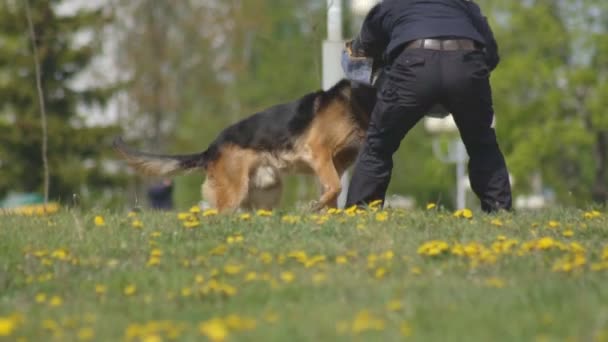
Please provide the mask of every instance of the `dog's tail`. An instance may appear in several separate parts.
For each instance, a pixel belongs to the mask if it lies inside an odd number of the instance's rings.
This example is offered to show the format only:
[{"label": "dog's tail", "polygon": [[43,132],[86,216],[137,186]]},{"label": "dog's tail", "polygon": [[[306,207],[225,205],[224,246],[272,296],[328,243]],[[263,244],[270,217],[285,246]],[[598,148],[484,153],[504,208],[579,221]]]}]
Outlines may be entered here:
[{"label": "dog's tail", "polygon": [[183,155],[168,155],[148,153],[135,150],[127,146],[121,137],[117,137],[113,143],[113,147],[127,162],[130,166],[148,176],[171,176],[195,169],[206,169],[208,160],[207,156],[208,152],[206,151],[199,153]]}]

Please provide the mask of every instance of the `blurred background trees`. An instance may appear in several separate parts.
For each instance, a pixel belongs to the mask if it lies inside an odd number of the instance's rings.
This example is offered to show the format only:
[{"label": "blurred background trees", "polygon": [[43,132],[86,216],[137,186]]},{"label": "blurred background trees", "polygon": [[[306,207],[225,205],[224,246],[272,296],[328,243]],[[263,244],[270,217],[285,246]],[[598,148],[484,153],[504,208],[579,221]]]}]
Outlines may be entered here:
[{"label": "blurred background trees", "polygon": [[[87,3],[84,11],[61,11],[78,5],[76,0],[32,1],[38,42],[43,55],[43,80],[50,121],[51,195],[65,202],[75,193],[90,204],[105,205],[101,198],[118,205],[142,205],[147,179],[138,178],[113,159],[110,142],[120,127],[125,138],[139,148],[164,152],[189,152],[202,150],[226,125],[276,103],[292,100],[321,87],[321,44],[326,35],[325,0],[184,0],[175,2],[152,0],[115,0]],[[481,0],[477,1],[490,18],[499,42],[502,61],[492,77],[499,139],[515,180],[515,195],[535,194],[555,199],[557,203],[582,206],[591,202],[605,203],[608,198],[608,121],[606,117],[608,64],[608,5],[602,0],[535,0],[516,2]],[[0,4],[0,175],[0,199],[10,191],[40,191],[42,183],[39,116],[37,110],[33,62],[21,0],[7,0]],[[429,135],[421,124],[408,135],[395,159],[395,171],[389,192],[413,196],[419,205],[430,201],[453,205],[454,166],[441,164],[433,155]],[[187,207],[200,200],[201,173],[177,177],[175,199],[178,207]],[[316,195],[316,183],[309,177],[290,177],[285,195],[287,208],[299,200],[307,201]],[[358,28],[346,2],[345,14],[352,16],[346,21],[345,34],[351,37]],[[470,194],[469,203],[475,207],[476,199]]]},{"label": "blurred background trees", "polygon": [[[81,195],[79,200],[97,200],[102,191],[120,183],[120,179],[110,175],[105,171],[101,158],[109,154],[103,142],[118,132],[118,126],[108,125],[87,126],[85,115],[80,115],[77,108],[84,105],[95,106],[104,105],[115,89],[111,86],[101,85],[80,87],[72,83],[81,72],[87,68],[97,52],[97,44],[93,36],[110,18],[101,10],[82,11],[64,16],[58,15],[55,7],[60,1],[31,1],[31,11],[41,69],[41,80],[48,119],[49,137],[48,155],[50,170],[50,198],[71,203],[73,194]],[[42,138],[38,98],[36,86],[34,61],[25,13],[24,2],[8,0],[0,3],[0,198],[10,192],[42,192],[43,170],[41,147]]]}]

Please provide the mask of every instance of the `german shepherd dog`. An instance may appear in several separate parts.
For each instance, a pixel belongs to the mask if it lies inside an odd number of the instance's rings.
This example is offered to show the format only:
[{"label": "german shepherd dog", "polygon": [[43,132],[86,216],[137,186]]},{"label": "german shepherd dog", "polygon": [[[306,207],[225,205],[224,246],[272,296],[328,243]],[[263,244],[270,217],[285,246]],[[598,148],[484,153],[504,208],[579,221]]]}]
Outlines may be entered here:
[{"label": "german shepherd dog", "polygon": [[153,176],[172,176],[188,170],[202,169],[207,176],[202,186],[202,197],[220,212],[241,210],[273,209],[279,204],[282,190],[282,175],[289,173],[315,174],[323,189],[319,199],[310,204],[310,209],[316,211],[329,207],[336,207],[341,187],[340,177],[355,161],[362,145],[376,98],[376,89],[371,86],[342,79],[329,90],[312,92],[294,101],[277,105],[252,115],[224,129],[204,152],[182,155],[165,155],[142,152],[127,147],[119,136],[114,142],[114,147],[130,165],[143,174]]}]

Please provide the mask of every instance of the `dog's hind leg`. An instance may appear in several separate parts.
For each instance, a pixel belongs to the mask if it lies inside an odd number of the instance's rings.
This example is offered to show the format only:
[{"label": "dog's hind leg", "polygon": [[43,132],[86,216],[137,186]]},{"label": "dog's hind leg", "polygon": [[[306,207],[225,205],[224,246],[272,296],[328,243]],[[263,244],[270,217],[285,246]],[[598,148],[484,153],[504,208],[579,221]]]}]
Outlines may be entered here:
[{"label": "dog's hind leg", "polygon": [[228,148],[222,151],[222,156],[216,161],[208,167],[207,174],[208,177],[203,186],[203,194],[219,212],[234,211],[242,207],[248,195],[249,189],[249,176],[253,161],[252,157],[242,150],[237,148]]}]

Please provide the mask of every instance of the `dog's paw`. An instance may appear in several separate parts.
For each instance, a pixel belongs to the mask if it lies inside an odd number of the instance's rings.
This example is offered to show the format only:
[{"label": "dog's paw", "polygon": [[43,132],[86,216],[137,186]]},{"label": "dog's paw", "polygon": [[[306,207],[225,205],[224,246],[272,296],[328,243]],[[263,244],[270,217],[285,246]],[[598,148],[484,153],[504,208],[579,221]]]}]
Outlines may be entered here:
[{"label": "dog's paw", "polygon": [[314,200],[310,202],[309,203],[306,207],[306,211],[311,212],[319,212],[323,207],[322,203],[316,200]]}]

